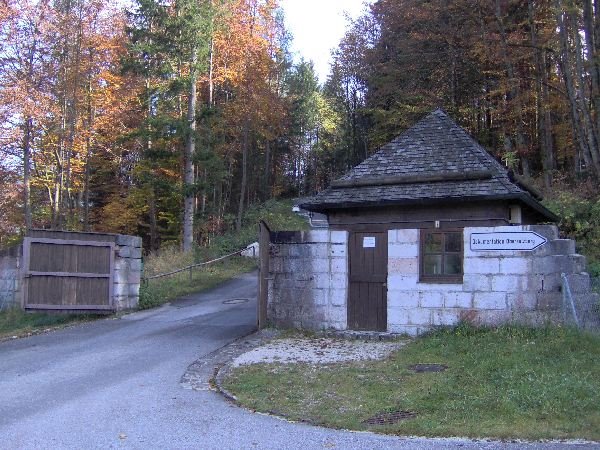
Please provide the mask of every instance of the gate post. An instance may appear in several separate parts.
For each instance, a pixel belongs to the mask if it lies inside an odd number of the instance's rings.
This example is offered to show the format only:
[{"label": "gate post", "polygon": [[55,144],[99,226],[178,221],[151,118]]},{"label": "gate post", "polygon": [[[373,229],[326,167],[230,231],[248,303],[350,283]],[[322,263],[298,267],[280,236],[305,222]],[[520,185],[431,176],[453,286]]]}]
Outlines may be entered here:
[{"label": "gate post", "polygon": [[267,325],[267,313],[268,291],[269,260],[270,238],[270,230],[268,226],[264,221],[260,221],[259,228],[259,256],[260,260],[259,267],[259,283],[257,307],[257,325],[259,329],[265,328]]},{"label": "gate post", "polygon": [[31,238],[26,235],[23,240],[22,247],[22,253],[23,255],[21,263],[21,267],[19,273],[21,284],[21,309],[24,310],[26,309],[29,285],[29,277],[28,272],[30,264],[30,260]]}]

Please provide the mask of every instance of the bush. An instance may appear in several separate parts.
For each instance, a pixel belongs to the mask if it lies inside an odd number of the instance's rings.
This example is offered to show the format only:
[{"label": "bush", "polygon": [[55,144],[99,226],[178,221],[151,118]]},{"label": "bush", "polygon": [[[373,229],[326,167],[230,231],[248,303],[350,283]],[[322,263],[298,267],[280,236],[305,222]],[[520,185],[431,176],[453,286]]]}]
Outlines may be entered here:
[{"label": "bush", "polygon": [[586,255],[588,259],[588,267],[592,276],[600,276],[600,197],[586,198],[569,191],[562,191],[553,198],[545,202],[545,206],[547,207],[561,218],[560,224],[560,228],[563,234],[577,242],[578,251]]},{"label": "bush", "polygon": [[148,283],[143,283],[140,287],[139,297],[139,301],[138,305],[139,309],[148,309],[159,306],[164,302],[161,298],[159,291]]},{"label": "bush", "polygon": [[168,272],[191,265],[196,263],[196,252],[189,252],[185,253],[180,250],[177,245],[173,244],[165,245],[158,251],[151,253],[144,257],[144,274],[146,277]]},{"label": "bush", "polygon": [[289,231],[304,230],[308,229],[308,225],[305,220],[292,212],[292,200],[278,200],[272,199],[260,205],[256,205],[249,207],[244,216],[242,229],[239,233],[234,230],[228,232],[221,236],[215,237],[211,243],[211,248],[221,255],[230,253],[241,249],[258,240],[258,225],[261,220],[265,221],[272,230],[283,231]]}]

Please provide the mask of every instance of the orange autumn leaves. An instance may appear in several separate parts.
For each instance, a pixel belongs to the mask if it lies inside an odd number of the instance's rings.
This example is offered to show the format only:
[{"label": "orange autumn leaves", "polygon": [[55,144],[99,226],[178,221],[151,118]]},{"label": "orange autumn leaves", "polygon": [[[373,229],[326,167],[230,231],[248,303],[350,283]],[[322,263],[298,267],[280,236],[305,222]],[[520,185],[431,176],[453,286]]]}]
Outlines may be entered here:
[{"label": "orange autumn leaves", "polygon": [[86,174],[92,156],[105,152],[118,156],[120,152],[118,141],[119,133],[128,127],[131,100],[135,92],[132,83],[119,75],[119,60],[123,52],[123,33],[124,19],[121,12],[100,1],[52,2],[48,1],[8,0],[1,5],[0,16],[3,41],[0,45],[0,108],[5,130],[4,139],[0,142],[4,168],[16,174],[23,172],[14,159],[8,161],[7,154],[21,159],[27,150],[29,160],[30,178],[21,180],[19,186],[30,185],[32,190],[31,206],[34,211],[35,226],[50,226],[72,228],[81,227],[86,213],[83,203],[84,192],[89,189],[89,178]]},{"label": "orange autumn leaves", "polygon": [[[146,115],[144,76],[122,71],[122,61],[127,54],[126,15],[107,0],[38,1],[30,0],[7,0],[0,3],[0,120],[3,126],[0,141],[0,167],[6,180],[16,181],[10,193],[4,187],[0,191],[0,202],[11,214],[3,214],[4,232],[23,230],[24,186],[31,187],[30,208],[33,212],[33,225],[72,229],[137,232],[148,222],[147,187],[141,185],[135,170],[144,160],[144,139],[140,134]],[[202,73],[198,80],[199,101],[198,116],[207,105],[219,112],[219,120],[210,124],[212,135],[221,136],[211,150],[227,162],[230,172],[235,173],[240,165],[242,123],[251,128],[253,149],[259,149],[282,134],[286,120],[285,102],[281,94],[282,70],[278,62],[283,27],[277,18],[277,2],[272,0],[208,0],[214,9],[211,42],[211,61],[204,64],[212,70]],[[154,169],[155,176],[174,186],[182,179],[181,167],[174,161]],[[212,189],[223,193],[218,210],[221,215],[234,203],[235,180],[228,178]],[[163,212],[158,204],[156,216],[176,221],[178,204]],[[27,157],[30,176],[24,178],[24,164]],[[197,173],[208,170],[199,163]],[[209,84],[215,96],[208,98]],[[171,151],[178,152],[176,141]]]}]

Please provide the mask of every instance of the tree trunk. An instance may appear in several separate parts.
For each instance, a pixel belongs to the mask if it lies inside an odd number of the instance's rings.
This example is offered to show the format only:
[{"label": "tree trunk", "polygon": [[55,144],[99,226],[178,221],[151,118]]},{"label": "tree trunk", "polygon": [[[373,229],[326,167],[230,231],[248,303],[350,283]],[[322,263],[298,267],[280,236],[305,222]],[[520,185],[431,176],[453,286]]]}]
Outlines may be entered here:
[{"label": "tree trunk", "polygon": [[62,229],[61,211],[61,207],[62,181],[62,168],[61,171],[57,175],[54,181],[54,185],[52,205],[52,229]]},{"label": "tree trunk", "polygon": [[[90,231],[89,215],[90,203],[90,176],[91,168],[90,168],[92,152],[92,132],[94,121],[94,110],[92,102],[92,79],[91,74],[88,75],[87,92],[87,123],[88,131],[86,139],[86,150],[85,163],[84,182],[83,205],[83,227],[84,231]],[[90,48],[90,67],[92,62],[92,51]]]},{"label": "tree trunk", "polygon": [[183,229],[183,251],[187,252],[192,250],[193,240],[194,216],[194,201],[195,197],[194,190],[194,166],[193,159],[195,151],[196,135],[196,117],[197,89],[196,85],[197,79],[197,52],[195,51],[192,57],[190,73],[188,100],[187,117],[186,117],[188,125],[184,155],[184,206]]},{"label": "tree trunk", "polygon": [[157,224],[156,203],[156,195],[154,189],[155,188],[151,188],[149,197],[148,201],[149,209],[149,217],[150,249],[152,251],[158,250],[158,228]]},{"label": "tree trunk", "polygon": [[522,171],[524,176],[530,177],[529,162],[526,154],[527,144],[527,140],[522,128],[523,120],[523,111],[521,101],[520,89],[513,64],[509,57],[508,50],[508,40],[502,18],[500,0],[496,0],[495,16],[499,29],[501,38],[502,54],[508,78],[509,87],[507,90],[507,102],[509,110],[516,112],[515,124],[516,134],[515,145],[516,143],[516,151],[521,160]]},{"label": "tree trunk", "polygon": [[587,56],[587,62],[589,66],[589,72],[591,76],[591,93],[592,101],[596,114],[596,120],[595,124],[596,136],[600,133],[600,61],[598,61],[598,44],[596,32],[596,21],[594,15],[594,11],[599,11],[593,9],[592,0],[583,0],[583,11],[584,35],[586,44]]},{"label": "tree trunk", "polygon": [[587,137],[581,120],[579,114],[579,107],[575,91],[575,86],[572,71],[572,64],[570,56],[569,39],[563,15],[563,5],[561,0],[555,0],[556,19],[557,23],[560,47],[560,57],[558,58],[560,69],[562,73],[568,98],[573,131],[579,154],[583,159],[588,170],[594,170],[594,168],[589,151]]},{"label": "tree trunk", "polygon": [[263,181],[263,202],[269,199],[271,195],[270,183],[271,167],[271,144],[268,138],[265,144],[265,163]]},{"label": "tree trunk", "polygon": [[86,139],[86,152],[85,161],[83,195],[82,202],[83,200],[83,230],[87,232],[90,231],[89,215],[90,189],[90,173],[91,151],[91,138],[88,136]]},{"label": "tree trunk", "polygon": [[202,173],[203,187],[201,198],[201,205],[200,203],[202,217],[204,217],[206,213],[207,201],[208,201],[207,188],[208,178],[207,174],[207,170],[205,167]]},{"label": "tree trunk", "polygon": [[560,46],[560,53],[559,64],[564,79],[571,112],[571,119],[575,140],[577,143],[579,151],[585,162],[587,170],[598,176],[598,171],[592,157],[593,135],[593,134],[586,125],[586,120],[580,116],[579,112],[588,106],[582,105],[579,97],[576,92],[576,83],[574,79],[578,75],[573,75],[573,70],[577,70],[577,61],[574,65],[570,55],[575,52],[570,48],[569,41],[569,33],[564,15],[565,15],[562,0],[555,0],[556,16]]},{"label": "tree trunk", "polygon": [[[62,229],[63,220],[62,219],[62,197],[64,182],[64,174],[63,161],[62,157],[64,153],[64,142],[62,136],[59,139],[59,144],[58,148],[54,149],[55,168],[53,190],[51,203],[52,209],[52,228],[57,229]],[[64,120],[61,124],[64,125]]]},{"label": "tree trunk", "polygon": [[25,225],[27,229],[32,228],[31,190],[30,171],[31,147],[32,119],[29,117],[25,118],[23,141],[23,159],[24,181],[24,207]]},{"label": "tree trunk", "polygon": [[82,31],[82,26],[81,9],[80,11],[77,36],[75,45],[73,69],[74,73],[69,84],[69,98],[67,106],[67,118],[68,130],[65,153],[66,161],[65,192],[63,196],[63,200],[65,204],[65,215],[67,212],[71,224],[74,217],[73,184],[73,173],[71,160],[75,152],[74,146],[77,122],[78,118],[78,96],[80,73]]},{"label": "tree trunk", "polygon": [[539,48],[538,41],[537,28],[535,22],[534,7],[533,0],[528,0],[528,12],[531,44],[534,49],[535,55],[536,79],[536,93],[537,95],[536,106],[538,114],[538,138],[540,149],[542,162],[544,185],[547,190],[550,190],[552,185],[552,172],[554,168],[554,161],[550,111],[547,105],[548,97],[548,90],[546,80],[547,76],[544,61],[543,49]]},{"label": "tree trunk", "polygon": [[[580,104],[585,126],[587,131],[588,145],[591,159],[594,167],[593,168],[596,176],[600,176],[600,154],[598,150],[598,144],[600,140],[597,131],[588,102],[588,94],[585,90],[586,82],[584,74],[585,70],[583,60],[583,50],[581,44],[581,38],[578,27],[574,31],[576,72],[580,91],[579,98],[581,99]],[[577,23],[575,18],[571,17],[570,20],[573,24]]]},{"label": "tree trunk", "polygon": [[250,123],[247,117],[244,124],[243,134],[242,149],[242,176],[240,192],[240,197],[236,222],[236,231],[241,231],[242,223],[242,218],[244,210],[244,201],[246,189],[247,181],[247,161],[248,157],[249,135],[249,131]]},{"label": "tree trunk", "polygon": [[208,104],[211,109],[214,104],[214,41],[212,38],[210,43],[209,58],[209,66],[208,89]]},{"label": "tree trunk", "polygon": [[[32,228],[32,216],[31,193],[31,162],[32,146],[33,120],[31,116],[27,115],[24,122],[23,139],[23,170],[24,178],[23,182],[24,186],[24,216],[26,229]],[[34,85],[33,79],[34,73],[34,57],[37,51],[37,39],[33,39],[27,57],[27,81],[30,86]]]}]

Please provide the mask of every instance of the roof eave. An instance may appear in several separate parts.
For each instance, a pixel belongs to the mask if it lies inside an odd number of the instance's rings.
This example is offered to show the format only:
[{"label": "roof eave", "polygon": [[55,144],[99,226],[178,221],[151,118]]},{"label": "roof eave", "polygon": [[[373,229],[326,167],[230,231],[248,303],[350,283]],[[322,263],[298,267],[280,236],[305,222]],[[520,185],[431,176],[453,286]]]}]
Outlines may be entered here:
[{"label": "roof eave", "polygon": [[543,216],[548,219],[549,222],[560,222],[560,218],[555,214],[549,210],[536,200],[530,195],[526,193],[521,193],[518,197],[521,201],[530,207]]},{"label": "roof eave", "polygon": [[533,198],[529,193],[521,192],[522,193],[490,195],[437,198],[406,199],[400,200],[385,200],[361,202],[321,203],[312,204],[308,203],[299,205],[300,207],[309,211],[324,213],[341,209],[358,208],[370,208],[380,206],[407,206],[430,205],[443,202],[460,203],[479,201],[489,201],[518,200],[530,207],[551,222],[558,222],[560,218],[550,211]]}]

